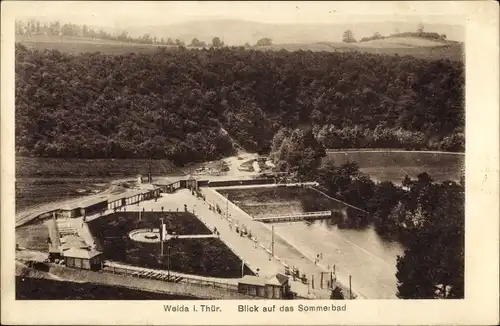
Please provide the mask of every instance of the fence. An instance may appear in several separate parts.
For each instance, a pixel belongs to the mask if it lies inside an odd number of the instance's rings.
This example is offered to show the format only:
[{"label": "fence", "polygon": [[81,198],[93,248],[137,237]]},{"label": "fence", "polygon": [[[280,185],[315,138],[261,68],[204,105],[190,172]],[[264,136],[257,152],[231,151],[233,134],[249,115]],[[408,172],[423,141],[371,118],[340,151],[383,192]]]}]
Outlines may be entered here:
[{"label": "fence", "polygon": [[174,283],[181,283],[206,288],[216,288],[231,292],[238,292],[238,285],[237,280],[229,279],[225,282],[214,278],[204,277],[193,275],[183,274],[170,271],[158,270],[123,265],[110,262],[103,262],[103,270],[115,274],[124,274],[136,277],[157,280]]},{"label": "fence", "polygon": [[276,183],[276,181],[273,177],[273,179],[266,178],[264,179],[258,179],[236,180],[210,181],[202,180],[198,181],[198,186],[217,187],[237,186],[240,185],[255,185],[268,184],[272,184]]}]

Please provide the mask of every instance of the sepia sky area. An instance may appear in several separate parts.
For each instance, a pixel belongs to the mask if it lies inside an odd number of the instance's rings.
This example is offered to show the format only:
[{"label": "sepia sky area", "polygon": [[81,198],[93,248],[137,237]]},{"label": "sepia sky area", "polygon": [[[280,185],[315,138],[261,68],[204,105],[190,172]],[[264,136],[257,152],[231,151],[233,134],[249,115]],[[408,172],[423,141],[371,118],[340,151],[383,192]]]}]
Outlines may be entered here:
[{"label": "sepia sky area", "polygon": [[16,19],[22,19],[35,17],[41,20],[59,20],[63,22],[68,21],[78,24],[96,25],[106,27],[115,27],[163,25],[187,22],[192,20],[215,19],[230,19],[243,20],[274,24],[318,24],[397,21],[448,24],[461,24],[461,19],[458,15],[463,12],[463,6],[452,2],[321,2],[312,1],[304,2],[299,1],[277,2],[242,2],[232,1],[208,2],[202,1],[154,2],[90,2],[86,1],[72,2],[24,2],[14,4],[23,10],[17,10]]}]

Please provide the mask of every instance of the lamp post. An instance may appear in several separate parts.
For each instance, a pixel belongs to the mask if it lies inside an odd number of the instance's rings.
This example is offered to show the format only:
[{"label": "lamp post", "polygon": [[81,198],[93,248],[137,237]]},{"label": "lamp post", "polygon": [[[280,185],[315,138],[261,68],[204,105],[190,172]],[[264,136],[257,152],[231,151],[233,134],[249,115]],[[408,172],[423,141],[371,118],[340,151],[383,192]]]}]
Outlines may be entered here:
[{"label": "lamp post", "polygon": [[167,272],[169,278],[170,276],[170,246],[171,245],[167,244]]}]

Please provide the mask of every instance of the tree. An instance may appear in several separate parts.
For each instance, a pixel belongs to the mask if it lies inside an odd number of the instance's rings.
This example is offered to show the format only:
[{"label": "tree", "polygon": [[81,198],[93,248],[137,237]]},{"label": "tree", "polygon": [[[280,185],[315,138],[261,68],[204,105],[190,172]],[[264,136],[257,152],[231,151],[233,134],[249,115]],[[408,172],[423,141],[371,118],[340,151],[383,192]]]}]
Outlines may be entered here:
[{"label": "tree", "polygon": [[346,43],[356,43],[356,41],[354,37],[354,34],[352,30],[346,30],[343,35],[343,42]]},{"label": "tree", "polygon": [[212,45],[214,48],[223,47],[224,45],[224,44],[219,37],[214,37],[212,40]]},{"label": "tree", "polygon": [[374,39],[379,39],[383,38],[381,34],[379,32],[375,32],[372,37]]},{"label": "tree", "polygon": [[424,30],[424,26],[423,23],[419,23],[417,29],[417,33],[419,34],[423,34]]},{"label": "tree", "polygon": [[263,38],[262,38],[257,41],[256,46],[269,46],[273,44],[272,39],[271,39],[267,37]]},{"label": "tree", "polygon": [[296,174],[299,179],[306,179],[311,176],[316,174],[316,169],[320,166],[321,158],[325,156],[325,151],[321,144],[318,143],[314,136],[311,128],[304,127],[306,128],[297,128],[284,140],[277,155],[277,161],[286,161],[291,168],[291,172]]},{"label": "tree", "polygon": [[335,286],[332,291],[330,297],[330,299],[337,300],[344,300],[345,298],[342,290],[339,286]]},{"label": "tree", "polygon": [[193,38],[190,44],[188,45],[194,47],[198,47],[200,46],[200,42],[197,38]]},{"label": "tree", "polygon": [[[433,193],[429,195],[437,205],[426,204],[427,199],[422,196],[418,198],[417,208],[414,213],[423,215],[424,219],[414,227],[413,231],[408,234],[409,239],[403,256],[397,259],[398,297],[409,299],[452,298],[463,298],[464,294],[464,223],[465,195],[463,186],[452,182],[444,182],[440,184],[432,184]],[[429,191],[427,186],[422,191]]]}]

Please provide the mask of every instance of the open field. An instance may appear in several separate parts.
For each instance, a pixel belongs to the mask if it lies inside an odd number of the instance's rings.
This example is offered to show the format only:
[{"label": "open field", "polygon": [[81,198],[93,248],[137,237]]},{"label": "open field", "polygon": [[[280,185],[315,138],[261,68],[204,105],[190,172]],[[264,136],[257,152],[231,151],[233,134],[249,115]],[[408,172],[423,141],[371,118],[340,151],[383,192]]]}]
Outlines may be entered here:
[{"label": "open field", "polygon": [[189,296],[159,293],[130,289],[122,287],[88,283],[81,283],[43,279],[16,277],[16,299],[19,300],[105,300],[191,300],[199,298]]},{"label": "open field", "polygon": [[44,225],[43,221],[35,220],[31,222],[20,227],[16,228],[16,243],[21,247],[26,249],[40,251],[44,252],[48,252],[48,246],[49,230],[46,225]]},{"label": "open field", "polygon": [[168,160],[126,159],[64,159],[46,158],[16,157],[16,210],[48,202],[69,199],[103,191],[112,180],[124,178],[136,179],[137,173],[147,177],[150,163],[152,175],[181,175],[180,171]]},{"label": "open field", "polygon": [[416,37],[406,36],[404,37],[392,37],[381,39],[372,40],[358,43],[360,46],[389,47],[399,46],[404,47],[436,47],[453,45],[446,41],[434,40]]},{"label": "open field", "polygon": [[[435,60],[441,59],[458,60],[463,60],[464,49],[462,45],[458,44],[443,44],[438,42],[417,38],[406,37],[408,38],[393,38],[350,44],[338,42],[287,43],[277,44],[253,48],[255,50],[267,50],[276,51],[285,50],[289,51],[338,52],[349,52],[356,51],[377,54],[394,55],[396,54],[400,56],[409,55],[421,58]],[[158,45],[128,43],[110,40],[104,40],[79,37],[35,36],[30,37],[18,37],[16,41],[28,47],[43,50],[47,49],[52,50],[75,54],[90,52],[99,52],[107,54],[124,54],[132,52],[137,53],[153,53],[158,50]],[[177,49],[174,45],[171,49]]]},{"label": "open field", "polygon": [[358,163],[361,171],[369,175],[372,179],[380,181],[391,181],[395,183],[401,183],[406,174],[413,179],[420,173],[426,172],[437,181],[453,180],[458,181],[462,170],[465,166],[465,155],[461,154],[447,153],[423,152],[401,151],[340,151],[338,152],[328,152],[324,161],[333,160],[335,165],[340,165],[349,161]]},{"label": "open field", "polygon": [[[161,250],[159,243],[142,243],[131,240],[128,235],[130,231],[143,228],[158,228],[160,224],[159,216],[166,216],[167,231],[174,232],[178,235],[195,234],[208,234],[212,233],[195,216],[189,213],[155,213],[145,212],[139,223],[137,213],[127,212],[129,213],[118,213],[95,219],[89,222],[89,228],[96,239],[97,247],[104,252],[107,259],[132,265],[158,269],[167,270],[169,265],[168,250],[170,246],[170,269],[174,271],[191,274],[228,278],[241,277],[241,261],[220,239],[212,238],[172,239],[165,243],[164,255],[160,257]],[[252,273],[247,269],[246,273]]]},{"label": "open field", "polygon": [[151,164],[151,171],[155,174],[166,174],[179,171],[169,160],[126,159],[89,159],[67,158],[62,159],[54,158],[16,157],[16,178],[23,177],[82,178],[111,178],[134,177],[139,174],[146,176],[148,172],[149,164]]},{"label": "open field", "polygon": [[386,43],[382,44],[367,44],[370,42],[357,43],[351,44],[336,42],[317,42],[319,43],[301,44],[275,44],[270,46],[260,47],[256,49],[263,50],[269,50],[278,51],[282,50],[293,51],[308,51],[319,52],[323,51],[328,52],[352,52],[356,51],[364,53],[387,55],[396,55],[403,56],[408,55],[423,59],[435,60],[444,59],[459,61],[463,60],[464,56],[464,50],[462,46],[458,44],[450,45],[430,46],[426,46],[407,44]]},{"label": "open field", "polygon": [[108,40],[84,37],[58,36],[53,36],[37,35],[35,36],[16,36],[16,41],[28,47],[43,50],[48,49],[75,54],[79,54],[89,52],[99,52],[107,54],[123,54],[131,52],[146,52],[153,53],[158,49],[158,45],[143,44],[139,44],[124,42],[113,40]]}]

